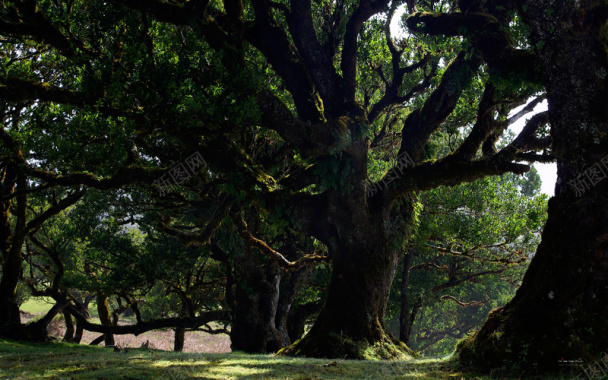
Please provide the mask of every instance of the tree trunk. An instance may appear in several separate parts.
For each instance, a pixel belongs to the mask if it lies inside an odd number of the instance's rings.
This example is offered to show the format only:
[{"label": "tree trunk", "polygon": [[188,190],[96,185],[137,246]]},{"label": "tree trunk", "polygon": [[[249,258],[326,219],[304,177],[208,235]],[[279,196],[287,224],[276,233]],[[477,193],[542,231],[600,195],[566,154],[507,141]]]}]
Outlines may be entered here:
[{"label": "tree trunk", "polygon": [[[558,174],[555,196],[549,202],[548,219],[542,235],[542,241],[524,277],[522,285],[513,299],[503,307],[493,310],[479,332],[459,344],[458,353],[461,361],[487,369],[505,366],[529,372],[559,370],[559,361],[581,359],[590,364],[608,349],[608,212],[608,120],[607,43],[603,29],[608,11],[594,9],[595,2],[541,1],[528,4],[523,19],[532,29],[532,40],[539,48],[538,55],[545,73],[544,81],[548,96],[553,152],[557,158]],[[597,170],[597,176],[591,176],[591,169]]]},{"label": "tree trunk", "polygon": [[398,261],[398,253],[390,248],[388,239],[379,238],[382,234],[376,234],[375,239],[369,236],[366,244],[359,240],[357,245],[340,247],[334,256],[331,282],[324,306],[310,332],[303,338],[279,352],[284,355],[331,358],[364,359],[376,357],[385,359],[396,358],[410,358],[406,353],[413,354],[406,346],[392,335],[384,325],[384,316],[389,293]]},{"label": "tree trunk", "polygon": [[9,338],[11,337],[15,338],[15,327],[21,324],[19,308],[17,297],[17,287],[22,270],[21,244],[17,241],[17,237],[12,234],[9,218],[9,202],[1,203],[2,211],[2,224],[0,227],[0,245],[2,257],[2,276],[0,280],[0,336]]},{"label": "tree trunk", "polygon": [[[280,291],[280,282],[283,275],[282,270],[276,264],[260,267],[258,263],[252,261],[245,269],[241,264],[241,268],[248,272],[241,277],[237,275],[237,282],[235,291],[233,315],[231,326],[231,347],[233,351],[242,351],[250,353],[272,353],[289,344],[287,334],[282,334],[277,327],[276,323],[277,311],[279,305]],[[250,254],[255,255],[255,251]]]},{"label": "tree trunk", "polygon": [[4,286],[0,284],[0,308],[0,336],[8,338],[18,339],[14,336],[15,330],[13,329],[21,324],[19,307],[13,294],[15,294],[8,289],[13,286]]},{"label": "tree trunk", "polygon": [[185,328],[181,327],[177,327],[176,329],[175,327],[174,349],[175,352],[182,352],[184,347],[185,335]]},{"label": "tree trunk", "polygon": [[411,251],[406,255],[405,255],[402,275],[401,290],[401,309],[399,322],[400,326],[399,339],[407,345],[410,346],[410,338],[411,330],[409,306],[409,295],[408,291],[410,271],[413,257],[413,252]]},{"label": "tree trunk", "polygon": [[[97,306],[99,318],[102,325],[112,326],[111,315],[109,308],[107,295],[100,290],[97,293]],[[114,346],[115,344],[113,334],[104,334],[105,344],[107,346]]]},{"label": "tree trunk", "polygon": [[288,316],[287,324],[287,328],[290,341],[293,342],[303,337],[305,331],[306,321],[312,316],[320,311],[323,305],[321,301],[317,301],[315,302],[310,302],[302,305],[298,305],[291,309]]},{"label": "tree trunk", "polygon": [[[83,302],[76,300],[76,304],[83,316],[90,319],[90,314],[88,308],[90,302],[96,295],[90,295],[86,296]],[[81,323],[76,320],[76,331],[73,338],[72,342],[78,344],[81,342],[83,335],[84,329]]]},{"label": "tree trunk", "polygon": [[75,331],[75,327],[73,319],[71,315],[66,311],[64,311],[63,314],[65,322],[66,328],[63,339],[64,342],[73,342],[74,338]]}]

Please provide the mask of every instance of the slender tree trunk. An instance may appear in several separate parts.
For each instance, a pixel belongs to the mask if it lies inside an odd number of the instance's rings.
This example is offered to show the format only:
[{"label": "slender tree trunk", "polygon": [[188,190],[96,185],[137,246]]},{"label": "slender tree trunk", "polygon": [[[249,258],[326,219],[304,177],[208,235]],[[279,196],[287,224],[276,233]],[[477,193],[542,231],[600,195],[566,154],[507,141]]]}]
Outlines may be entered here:
[{"label": "slender tree trunk", "polygon": [[0,281],[0,336],[10,337],[14,335],[14,328],[21,324],[19,308],[17,301],[17,287],[22,270],[22,265],[21,246],[12,232],[9,217],[9,202],[1,203],[2,221],[0,227],[0,246],[2,257],[2,277]]},{"label": "slender tree trunk", "polygon": [[466,364],[473,364],[488,369],[508,365],[528,372],[559,370],[559,360],[581,360],[591,363],[608,350],[608,214],[608,130],[608,67],[607,42],[604,27],[608,13],[605,3],[601,9],[592,8],[601,2],[538,1],[528,3],[523,19],[531,27],[533,43],[539,47],[538,55],[545,73],[545,84],[548,96],[553,152],[557,158],[558,174],[555,196],[549,202],[548,219],[542,235],[542,241],[524,277],[522,285],[513,299],[503,307],[493,310],[479,332],[459,344],[459,357]]},{"label": "slender tree trunk", "polygon": [[75,329],[74,321],[71,315],[66,311],[64,311],[63,314],[65,322],[66,328],[63,339],[64,342],[73,342],[74,339]]},{"label": "slender tree trunk", "polygon": [[[92,295],[88,295],[90,296],[85,297],[84,302],[76,301],[77,305],[80,311],[85,318],[90,318],[90,314],[88,308],[90,301],[96,296]],[[83,335],[84,329],[82,325],[76,320],[76,331],[72,342],[78,344],[81,342]]]},{"label": "slender tree trunk", "polygon": [[[25,237],[27,200],[27,196],[23,194],[15,197],[17,205],[14,211],[15,222],[13,227],[11,223],[11,213],[12,203],[8,201],[0,202],[0,253],[2,257],[2,277],[0,281],[0,336],[8,338],[19,338],[18,334],[23,331],[19,328],[21,324],[17,293],[18,280],[22,274],[22,255],[21,251]],[[12,164],[7,164],[0,171],[0,196],[11,196],[15,190],[25,190],[28,185],[24,175],[18,171]]]},{"label": "slender tree trunk", "polygon": [[181,327],[177,327],[176,329],[175,327],[174,347],[174,351],[177,352],[182,352],[184,347],[185,335],[185,328]]},{"label": "slender tree trunk", "polygon": [[410,342],[409,343],[411,331],[409,304],[409,291],[408,293],[410,271],[413,257],[413,252],[411,251],[404,256],[404,264],[402,273],[401,292],[401,309],[399,323],[400,321],[400,334],[399,339],[407,345],[409,346]]},{"label": "slender tree trunk", "polygon": [[[111,316],[108,303],[108,299],[107,295],[100,290],[97,293],[97,306],[99,318],[102,325],[110,326],[112,325]],[[115,345],[113,334],[104,334],[105,346],[111,346]]]},{"label": "slender tree trunk", "polygon": [[12,277],[14,273],[19,273],[21,269],[20,260],[19,263],[10,260],[14,262],[9,263],[5,262],[2,269],[3,273],[2,279],[0,282],[0,336],[18,338],[14,336],[15,328],[21,324],[19,308],[17,301],[16,290],[18,281],[13,281]]}]

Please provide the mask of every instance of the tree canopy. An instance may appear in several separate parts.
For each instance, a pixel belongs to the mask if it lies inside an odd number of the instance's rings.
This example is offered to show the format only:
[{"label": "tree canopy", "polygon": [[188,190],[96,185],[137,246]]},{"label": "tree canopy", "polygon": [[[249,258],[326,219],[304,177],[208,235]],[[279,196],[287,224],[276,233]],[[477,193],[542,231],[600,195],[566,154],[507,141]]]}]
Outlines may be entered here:
[{"label": "tree canopy", "polygon": [[[56,314],[65,309],[85,328],[104,333],[107,344],[113,332],[139,332],[158,327],[197,328],[213,320],[229,320],[244,330],[255,329],[260,320],[273,320],[255,350],[279,352],[284,355],[361,358],[407,358],[415,353],[390,333],[384,321],[396,269],[403,268],[402,285],[415,265],[453,266],[447,281],[458,282],[459,269],[499,274],[497,266],[525,259],[542,222],[542,199],[518,205],[515,197],[533,196],[536,183],[532,174],[517,194],[485,177],[528,173],[531,162],[557,162],[568,180],[583,167],[564,142],[569,138],[588,153],[584,161],[590,166],[604,148],[602,98],[604,82],[593,86],[590,105],[579,103],[567,109],[569,91],[583,99],[582,84],[558,87],[565,79],[551,57],[566,59],[543,14],[560,26],[564,41],[590,39],[585,49],[604,55],[606,4],[591,1],[568,14],[569,1],[543,7],[528,1],[252,0],[110,0],[14,0],[0,5],[0,109],[2,113],[0,178],[2,274],[0,285],[0,328],[7,334],[20,324],[16,292],[26,259],[37,255],[27,247],[46,252],[55,267],[56,283],[43,292],[57,300]],[[69,290],[69,284],[81,281],[81,287],[95,293],[103,310],[110,292],[137,309],[136,296],[157,286],[180,299],[180,317],[143,321],[140,314],[135,326],[113,326],[109,316],[98,326],[87,321]],[[573,118],[574,108],[589,116],[584,125],[600,125],[585,136],[555,126]],[[549,110],[529,117],[519,135],[508,134],[508,128],[548,98]],[[309,294],[295,291],[320,276],[314,266],[330,262],[332,272]],[[408,13],[400,22],[403,33],[395,36],[390,26],[398,8],[407,5]],[[120,225],[136,226],[146,237],[126,236]],[[315,314],[313,329],[300,340],[302,323]],[[571,195],[563,185],[558,185],[558,198],[571,203]],[[245,318],[248,310],[257,310],[258,322]],[[589,225],[601,223],[599,213]],[[598,58],[596,74],[605,62]]]}]

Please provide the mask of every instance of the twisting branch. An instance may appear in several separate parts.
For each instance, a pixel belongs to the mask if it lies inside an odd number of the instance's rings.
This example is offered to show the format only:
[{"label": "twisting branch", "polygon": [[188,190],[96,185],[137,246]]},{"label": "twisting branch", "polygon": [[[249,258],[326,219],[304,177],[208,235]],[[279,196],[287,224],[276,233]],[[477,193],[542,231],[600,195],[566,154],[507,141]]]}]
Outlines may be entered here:
[{"label": "twisting branch", "polygon": [[409,114],[404,123],[402,134],[408,138],[402,139],[401,147],[399,153],[408,152],[415,160],[419,156],[428,140],[431,135],[453,111],[464,89],[477,70],[481,63],[480,57],[475,56],[467,58],[465,52],[461,52],[447,67],[439,85],[430,95],[425,102],[423,106],[415,110]]},{"label": "twisting branch", "polygon": [[47,220],[62,211],[78,202],[86,192],[86,190],[81,190],[76,192],[69,194],[66,198],[62,199],[59,203],[49,208],[44,212],[28,222],[25,228],[27,232],[34,230],[40,227]]},{"label": "twisting branch", "polygon": [[306,74],[307,69],[298,55],[296,50],[283,29],[279,27],[274,19],[270,5],[266,0],[251,0],[255,15],[255,23],[247,28],[245,36],[249,42],[262,52],[285,83],[287,89],[292,95],[299,117],[304,121],[315,123],[322,121],[324,117],[319,109],[316,89]]},{"label": "twisting branch", "polygon": [[358,6],[347,23],[342,53],[341,69],[343,76],[343,88],[344,98],[347,102],[355,100],[356,84],[356,68],[357,52],[358,48],[357,43],[360,31],[366,21],[375,14],[385,9],[390,0],[360,0]]},{"label": "twisting branch", "polygon": [[253,236],[249,230],[245,221],[238,213],[232,213],[232,219],[236,226],[239,234],[244,241],[248,244],[259,249],[262,253],[270,258],[286,269],[295,269],[307,264],[317,262],[329,262],[329,257],[325,256],[314,255],[304,256],[297,260],[292,262],[287,259],[280,253],[272,248],[263,241]]},{"label": "twisting branch", "polygon": [[147,331],[171,327],[181,327],[194,329],[213,321],[226,321],[230,320],[230,313],[225,310],[211,311],[200,313],[199,316],[192,318],[173,318],[157,319],[139,322],[134,325],[118,326],[102,325],[91,323],[80,312],[76,307],[70,304],[65,308],[78,322],[85,330],[103,333],[120,335],[131,334],[138,335]]},{"label": "twisting branch", "polygon": [[509,118],[505,122],[506,126],[512,125],[524,116],[534,110],[534,108],[546,99],[546,94],[537,97],[531,101],[521,110]]},{"label": "twisting branch", "polygon": [[8,18],[0,21],[0,34],[12,36],[29,36],[38,41],[52,46],[60,52],[64,56],[71,59],[75,58],[80,59],[77,55],[77,51],[81,51],[85,52],[90,56],[99,56],[83,44],[83,42],[71,36],[68,38],[52,23],[36,5],[35,2],[17,1],[15,3],[14,14],[11,12]]},{"label": "twisting branch", "polygon": [[431,288],[431,292],[437,292],[447,288],[454,287],[478,277],[493,274],[499,274],[505,271],[505,268],[499,268],[501,269],[484,271],[470,274],[459,279],[451,279],[444,283]]},{"label": "twisting branch", "polygon": [[423,82],[416,85],[404,96],[399,96],[399,92],[403,83],[405,75],[425,67],[428,63],[430,59],[430,54],[427,54],[416,63],[406,67],[400,68],[401,58],[403,51],[399,51],[396,47],[392,39],[390,31],[390,25],[398,2],[394,2],[388,13],[387,20],[385,26],[385,37],[387,46],[391,55],[391,61],[393,74],[391,84],[386,80],[381,68],[377,68],[379,73],[386,86],[385,92],[383,96],[372,108],[368,115],[368,119],[370,122],[376,119],[385,108],[393,104],[397,104],[406,102],[416,94],[424,90],[430,86],[430,80],[435,74],[436,65],[433,65],[433,69],[429,75],[425,75]]},{"label": "twisting branch", "polygon": [[[521,263],[526,261],[526,256],[521,256],[518,260],[498,259],[491,259],[478,256],[473,253],[483,249],[489,249],[494,248],[505,247],[506,243],[502,243],[496,244],[475,246],[465,251],[457,251],[450,247],[446,248],[427,243],[426,242],[426,246],[434,249],[443,254],[447,254],[464,257],[471,259],[477,260],[481,262],[486,262],[506,264],[516,264]],[[512,252],[510,251],[511,254],[520,254],[523,252],[519,251]]]},{"label": "twisting branch", "polygon": [[262,125],[277,132],[288,142],[294,145],[306,156],[313,157],[329,154],[331,147],[340,142],[340,139],[347,134],[348,128],[345,122],[342,118],[327,121],[310,125],[296,118],[277,96],[269,92],[264,92],[258,96],[258,104],[262,113]]},{"label": "twisting branch", "polygon": [[441,299],[445,301],[450,300],[455,302],[458,306],[463,307],[474,307],[486,305],[484,301],[478,301],[464,302],[460,301],[454,297],[449,295],[444,295],[440,297],[442,298]]},{"label": "twisting branch", "polygon": [[514,141],[510,144],[508,148],[513,148],[519,151],[538,150],[548,148],[551,144],[551,138],[537,139],[535,135],[539,128],[540,128],[549,122],[548,110],[544,112],[535,115],[528,121],[523,129]]},{"label": "twisting branch", "polygon": [[170,218],[166,218],[159,214],[160,221],[158,225],[160,230],[179,239],[183,244],[188,245],[192,244],[207,245],[214,234],[228,214],[234,202],[233,198],[229,196],[226,196],[215,210],[210,219],[201,231],[196,233],[188,233],[169,226]]},{"label": "twisting branch", "polygon": [[461,36],[471,38],[475,46],[481,53],[485,61],[495,73],[501,76],[516,76],[524,80],[540,83],[541,75],[536,69],[536,59],[535,54],[527,51],[514,49],[511,45],[511,40],[507,32],[503,30],[499,21],[491,15],[482,13],[470,13],[466,14],[458,13],[447,14],[441,13],[428,13],[418,12],[407,18],[406,25],[412,31],[434,35]]},{"label": "twisting branch", "polygon": [[472,130],[459,147],[452,155],[465,159],[474,159],[478,150],[484,141],[486,141],[493,131],[501,125],[492,117],[492,112],[495,108],[497,104],[494,98],[496,88],[494,86],[490,81],[485,86],[484,92],[480,101],[477,114],[477,119]]},{"label": "twisting branch", "polygon": [[310,0],[290,0],[291,11],[287,15],[287,21],[291,36],[300,55],[316,88],[324,101],[326,110],[338,110],[341,108],[343,99],[338,84],[339,78],[333,66],[332,57],[327,55],[318,40],[313,24]]}]

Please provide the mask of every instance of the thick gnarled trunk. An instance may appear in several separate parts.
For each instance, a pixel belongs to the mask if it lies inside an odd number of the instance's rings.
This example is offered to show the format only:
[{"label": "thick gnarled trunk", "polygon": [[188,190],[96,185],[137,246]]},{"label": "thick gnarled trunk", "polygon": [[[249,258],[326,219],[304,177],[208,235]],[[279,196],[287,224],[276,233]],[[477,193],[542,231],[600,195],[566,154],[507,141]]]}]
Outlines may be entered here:
[{"label": "thick gnarled trunk", "polygon": [[368,239],[366,244],[360,244],[340,246],[334,257],[331,281],[325,304],[312,328],[306,336],[280,352],[285,355],[316,357],[358,359],[381,358],[385,359],[408,358],[412,352],[389,332],[384,323],[384,316],[389,293],[398,261],[398,253],[390,247],[388,239],[381,237],[385,234],[378,234]]},{"label": "thick gnarled trunk", "polygon": [[[545,4],[532,3],[522,19],[532,27],[532,37],[540,48],[538,55],[544,69],[553,141],[553,152],[557,158],[558,178],[555,197],[549,201],[548,220],[542,235],[542,241],[514,299],[503,307],[493,310],[479,332],[459,344],[458,352],[461,361],[488,369],[504,366],[527,371],[541,371],[560,370],[559,361],[581,359],[586,362],[591,362],[608,349],[608,219],[608,178],[604,179],[608,174],[608,84],[607,80],[608,64],[604,27],[607,10],[599,11],[593,8],[593,2],[586,2],[575,5],[568,1],[552,2]],[[548,8],[552,9],[552,16],[545,13]],[[533,17],[544,13],[547,17]]]}]

